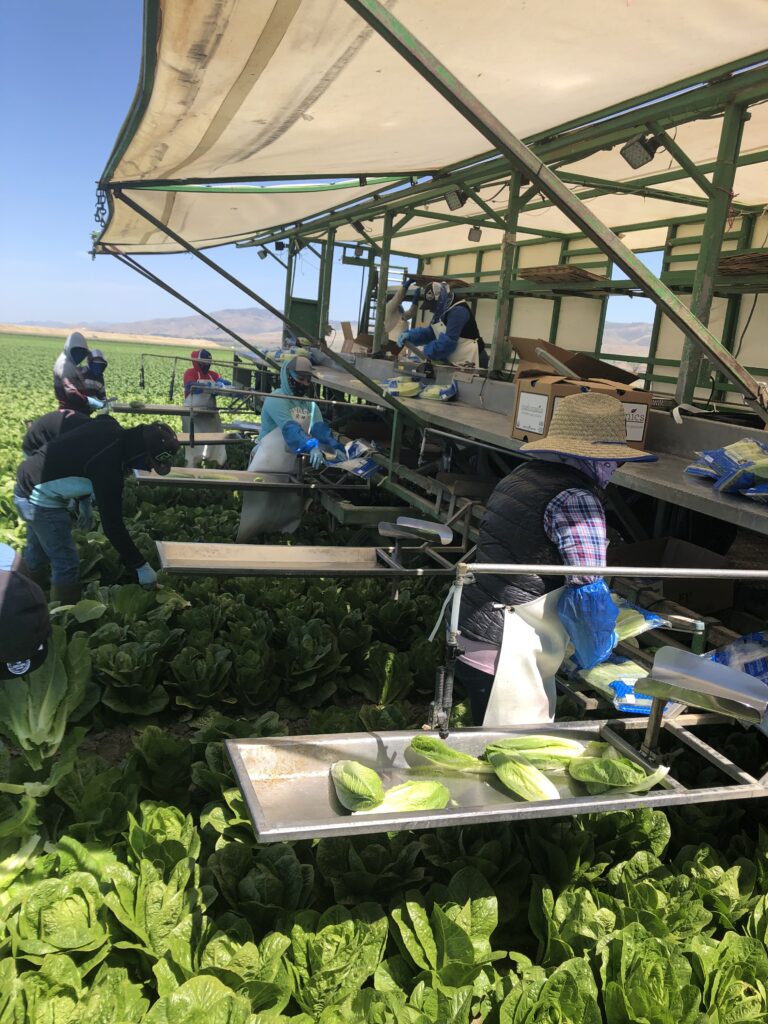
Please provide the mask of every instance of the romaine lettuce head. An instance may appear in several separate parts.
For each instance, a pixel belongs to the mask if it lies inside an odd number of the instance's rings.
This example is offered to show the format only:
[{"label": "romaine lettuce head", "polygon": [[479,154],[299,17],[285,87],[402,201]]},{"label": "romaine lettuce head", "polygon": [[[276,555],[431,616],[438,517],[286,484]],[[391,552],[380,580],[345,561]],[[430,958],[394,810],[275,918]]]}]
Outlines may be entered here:
[{"label": "romaine lettuce head", "polygon": [[334,763],[331,767],[331,775],[338,799],[347,810],[354,811],[370,810],[378,806],[384,798],[384,788],[381,780],[374,770],[352,760],[343,760]]},{"label": "romaine lettuce head", "polygon": [[631,793],[644,792],[660,782],[668,774],[669,768],[662,766],[650,774],[641,766],[625,757],[583,757],[573,759],[568,766],[569,774],[576,780],[585,784],[590,795],[598,795],[609,791],[614,792]]},{"label": "romaine lettuce head", "polygon": [[493,774],[493,768],[489,763],[471,755],[455,750],[442,740],[436,737],[427,735],[414,736],[411,741],[409,749],[430,761],[434,766],[453,771],[478,773],[483,774]]},{"label": "romaine lettuce head", "polygon": [[504,786],[516,795],[527,801],[555,800],[560,798],[560,793],[555,784],[521,754],[509,752],[489,751],[488,756],[497,776]]},{"label": "romaine lettuce head", "polygon": [[377,813],[403,812],[445,808],[450,800],[450,791],[438,781],[430,780],[417,781],[411,780],[399,785],[392,787],[386,791],[383,801],[371,810]]},{"label": "romaine lettuce head", "polygon": [[528,763],[541,770],[564,770],[572,758],[582,756],[585,751],[585,745],[577,740],[552,736],[533,736],[531,737],[516,737],[495,741],[486,748],[486,757],[491,752],[504,753],[522,756]]}]

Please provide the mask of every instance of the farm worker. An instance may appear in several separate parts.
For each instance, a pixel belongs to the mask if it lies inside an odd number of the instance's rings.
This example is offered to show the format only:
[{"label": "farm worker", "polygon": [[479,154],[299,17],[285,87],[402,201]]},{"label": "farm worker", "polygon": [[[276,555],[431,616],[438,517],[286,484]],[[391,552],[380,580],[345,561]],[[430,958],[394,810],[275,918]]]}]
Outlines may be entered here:
[{"label": "farm worker", "polygon": [[[603,577],[525,575],[480,575],[462,591],[459,625],[463,652],[456,666],[456,677],[468,692],[475,724],[493,726],[553,721],[555,705],[555,676],[570,640],[580,667],[590,668],[608,658],[615,645],[617,611]],[[626,462],[654,460],[655,456],[627,446],[623,407],[616,398],[594,392],[584,392],[562,399],[554,412],[547,437],[521,446],[534,457],[499,482],[488,501],[480,526],[477,550],[477,562],[538,565],[606,565],[607,542],[602,492],[619,466]]]},{"label": "farm worker", "polygon": [[[217,372],[211,370],[212,356],[208,350],[202,349],[191,353],[192,367],[185,371],[183,380],[184,386],[184,404],[194,411],[183,417],[184,428],[189,431],[194,416],[194,434],[217,433],[222,432],[222,425],[216,406],[215,388],[230,385],[229,381],[223,380]],[[200,466],[204,458],[208,465],[217,465],[222,466],[226,464],[226,445],[197,444],[193,447],[189,446],[185,448],[185,465],[192,467]]]},{"label": "farm worker", "polygon": [[[344,448],[324,421],[318,405],[309,399],[303,400],[312,384],[312,363],[307,357],[299,355],[284,362],[280,371],[280,386],[264,402],[261,413],[261,433],[248,465],[249,471],[269,475],[270,482],[285,484],[298,469],[298,455],[307,454],[314,469],[325,465],[323,450],[344,452]],[[300,523],[304,502],[303,490],[283,488],[270,494],[267,490],[244,492],[240,524],[237,541],[244,544],[261,533],[277,531],[292,534]]]},{"label": "farm worker", "polygon": [[0,543],[0,680],[18,678],[38,668],[47,658],[47,646],[51,628],[48,607],[44,594],[40,588],[25,572],[25,566],[15,551],[6,545]]},{"label": "farm worker", "polygon": [[138,582],[145,586],[153,586],[157,575],[131,539],[123,521],[122,502],[124,476],[132,469],[153,470],[161,475],[168,473],[179,445],[174,431],[166,424],[156,423],[125,429],[111,416],[101,416],[53,440],[22,463],[17,472],[14,502],[27,527],[27,542],[24,558],[33,576],[39,579],[49,562],[51,567],[51,599],[71,604],[79,599],[81,589],[78,553],[72,535],[68,505],[73,498],[78,507],[78,527],[88,529],[90,525],[92,500],[98,505],[104,533],[129,569],[135,571]]},{"label": "farm worker", "polygon": [[22,443],[22,451],[25,456],[29,456],[43,448],[55,437],[67,432],[89,422],[88,416],[68,409],[63,410],[59,409],[46,414],[36,419],[29,424]]},{"label": "farm worker", "polygon": [[[335,437],[324,421],[318,405],[314,402],[306,400],[294,401],[271,396],[264,401],[261,416],[261,430],[257,453],[271,433],[277,430],[287,450],[295,455],[308,454],[312,468],[320,468],[325,465],[322,449],[344,453],[344,447]],[[312,363],[306,356],[296,356],[284,363],[280,372],[280,387],[273,392],[274,396],[281,395],[304,399],[312,384]]]},{"label": "farm worker", "polygon": [[88,396],[97,399],[102,404],[106,402],[107,396],[104,380],[104,372],[109,365],[101,349],[95,348],[88,353],[86,367],[83,372],[84,383]]},{"label": "farm worker", "polygon": [[[194,392],[201,394],[208,388],[222,380],[217,372],[211,370],[212,358],[211,354],[207,349],[191,352],[192,367],[185,371],[183,379],[185,400],[193,391],[193,385],[198,385]],[[230,384],[226,380],[221,384]]]},{"label": "farm worker", "polygon": [[429,326],[406,330],[397,338],[397,345],[402,348],[405,344],[422,349],[425,356],[433,361],[457,366],[484,367],[488,365],[485,347],[474,316],[466,300],[457,298],[446,282],[432,282],[425,289],[424,307],[433,314]]},{"label": "farm worker", "polygon": [[54,363],[53,372],[54,392],[59,404],[59,409],[69,409],[89,415],[92,409],[101,407],[103,403],[94,397],[88,397],[84,375],[79,366],[88,355],[89,351],[86,340],[80,332],[74,331],[68,335],[62,352]]}]

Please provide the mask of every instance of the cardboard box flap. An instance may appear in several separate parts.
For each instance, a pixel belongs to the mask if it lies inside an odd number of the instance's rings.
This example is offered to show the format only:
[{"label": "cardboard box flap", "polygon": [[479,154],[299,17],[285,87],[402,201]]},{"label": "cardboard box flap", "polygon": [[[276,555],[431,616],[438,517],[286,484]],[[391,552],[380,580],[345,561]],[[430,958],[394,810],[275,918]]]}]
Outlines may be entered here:
[{"label": "cardboard box flap", "polygon": [[636,375],[588,355],[563,349],[541,339],[510,337],[509,342],[521,357],[517,372],[518,377],[528,377],[545,375],[551,376],[554,368],[535,353],[537,348],[549,353],[561,363],[570,368],[577,379],[602,379],[615,383],[631,384],[638,379]]}]

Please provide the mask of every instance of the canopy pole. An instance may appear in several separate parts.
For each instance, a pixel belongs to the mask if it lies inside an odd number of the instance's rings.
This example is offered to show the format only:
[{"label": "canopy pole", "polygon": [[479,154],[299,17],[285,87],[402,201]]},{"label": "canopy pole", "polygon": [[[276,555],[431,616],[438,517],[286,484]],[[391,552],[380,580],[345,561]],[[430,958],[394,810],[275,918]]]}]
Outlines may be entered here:
[{"label": "canopy pole", "polygon": [[168,237],[175,242],[276,317],[297,337],[305,337],[310,343],[318,348],[343,370],[353,376],[383,400],[384,404],[399,411],[408,419],[423,426],[422,417],[393,396],[382,390],[378,383],[359,370],[354,364],[347,361],[328,347],[324,340],[311,334],[219,265],[123,192],[120,186],[110,186],[114,196]]},{"label": "canopy pole", "polygon": [[320,275],[320,301],[319,322],[323,337],[327,336],[327,329],[330,325],[329,320],[330,297],[331,293],[336,229],[330,227],[326,238],[322,244],[322,255]]},{"label": "canopy pole", "polygon": [[489,372],[496,374],[503,370],[506,359],[506,339],[509,331],[510,311],[510,287],[514,266],[517,222],[520,210],[520,190],[523,176],[516,169],[510,177],[508,202],[506,214],[502,250],[491,350],[489,361]]},{"label": "canopy pole", "polygon": [[[691,295],[691,312],[704,324],[708,323],[713,299],[714,285],[732,193],[746,112],[743,106],[731,103],[725,109],[712,185],[714,190],[707,208]],[[695,339],[688,335],[684,342],[679,374],[675,392],[676,402],[683,404],[693,401],[705,354],[695,343]]]},{"label": "canopy pole", "polygon": [[748,402],[768,423],[768,393],[708,330],[672,291],[647,269],[635,254],[575,196],[552,170],[548,167],[520,140],[515,136],[400,22],[377,0],[344,0],[347,4],[380,35],[504,156],[549,198],[561,210],[644,291],[675,324],[704,350],[730,381],[744,393]]},{"label": "canopy pole", "polygon": [[372,348],[372,355],[378,354],[384,346],[388,280],[392,237],[393,220],[394,214],[390,210],[384,214],[384,219],[376,299],[376,316]]},{"label": "canopy pole", "polygon": [[220,330],[230,336],[233,340],[258,356],[275,369],[279,371],[280,367],[275,361],[260,349],[244,339],[169,285],[129,255],[110,249],[108,253],[140,274],[206,319]]}]

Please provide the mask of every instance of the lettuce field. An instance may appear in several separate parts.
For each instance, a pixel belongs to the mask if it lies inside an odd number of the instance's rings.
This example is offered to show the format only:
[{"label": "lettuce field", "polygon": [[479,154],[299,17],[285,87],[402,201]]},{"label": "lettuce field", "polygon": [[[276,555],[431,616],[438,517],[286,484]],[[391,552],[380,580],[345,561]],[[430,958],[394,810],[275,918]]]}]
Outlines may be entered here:
[{"label": "lettuce field", "polygon": [[[147,592],[126,578],[116,555],[97,528],[78,537],[85,590],[77,606],[53,610],[54,634],[47,664],[23,680],[0,682],[0,1024],[475,1024],[728,1024],[768,1020],[768,815],[760,801],[614,813],[590,817],[258,846],[222,747],[225,738],[418,727],[425,719],[440,649],[426,641],[444,596],[432,583],[404,584],[394,601],[387,583],[264,579],[161,580],[157,590]],[[24,539],[11,499],[25,422],[54,407],[50,370],[61,343],[51,339],[0,337],[0,539],[20,549]],[[129,531],[153,562],[155,539],[231,541],[238,521],[237,495],[127,485],[125,508]],[[170,362],[150,361],[139,390],[139,354],[149,346],[106,343],[108,392],[128,400],[167,401]],[[344,544],[355,535],[309,513],[293,542]],[[738,728],[727,741],[747,769],[764,772],[765,751],[756,735]]]}]

